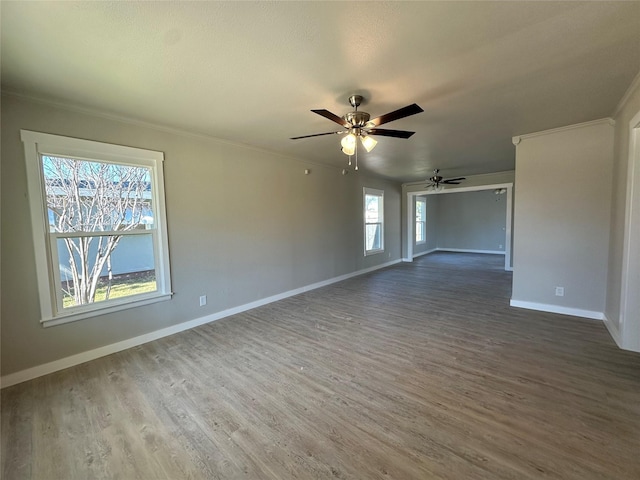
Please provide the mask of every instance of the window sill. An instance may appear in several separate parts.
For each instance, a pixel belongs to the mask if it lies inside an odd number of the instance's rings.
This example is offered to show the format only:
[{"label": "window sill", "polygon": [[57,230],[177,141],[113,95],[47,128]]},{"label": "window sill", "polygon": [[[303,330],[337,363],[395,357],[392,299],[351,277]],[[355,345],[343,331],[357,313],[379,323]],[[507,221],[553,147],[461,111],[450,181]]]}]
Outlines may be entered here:
[{"label": "window sill", "polygon": [[384,253],[384,249],[379,249],[377,250],[373,250],[365,251],[364,255],[367,256]]},{"label": "window sill", "polygon": [[100,307],[96,307],[86,310],[69,313],[63,313],[55,317],[49,318],[45,318],[40,321],[43,327],[49,327],[57,325],[69,323],[88,318],[108,314],[114,312],[146,305],[168,300],[172,297],[173,293],[156,293],[151,296],[147,296],[133,300],[128,299],[120,303],[113,303]]}]

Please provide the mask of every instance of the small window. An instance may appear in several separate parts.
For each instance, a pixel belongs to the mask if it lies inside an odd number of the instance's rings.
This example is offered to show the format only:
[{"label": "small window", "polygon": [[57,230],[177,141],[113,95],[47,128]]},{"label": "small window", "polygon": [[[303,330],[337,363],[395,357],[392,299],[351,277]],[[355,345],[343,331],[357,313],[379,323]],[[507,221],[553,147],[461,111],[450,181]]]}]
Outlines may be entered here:
[{"label": "small window", "polygon": [[22,131],[26,159],[42,321],[45,326],[53,325],[170,298],[171,293],[162,172],[163,153],[28,131]]},{"label": "small window", "polygon": [[416,216],[415,225],[415,244],[422,244],[426,243],[426,198],[416,198],[415,205],[415,212]]},{"label": "small window", "polygon": [[372,189],[364,187],[364,227],[365,249],[365,255],[384,252],[384,191]]}]

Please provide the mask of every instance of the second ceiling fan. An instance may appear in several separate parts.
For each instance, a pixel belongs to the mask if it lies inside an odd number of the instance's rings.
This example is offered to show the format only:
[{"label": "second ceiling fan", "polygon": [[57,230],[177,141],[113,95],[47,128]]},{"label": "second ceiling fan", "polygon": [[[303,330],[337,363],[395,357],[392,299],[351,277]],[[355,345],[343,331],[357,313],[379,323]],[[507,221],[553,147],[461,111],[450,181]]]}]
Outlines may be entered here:
[{"label": "second ceiling fan", "polygon": [[460,184],[461,181],[466,179],[465,177],[461,177],[445,179],[439,175],[439,169],[434,169],[434,175],[427,180],[432,183],[430,183],[425,187],[429,188],[433,188],[435,190],[440,190],[443,185],[455,185]]},{"label": "second ceiling fan", "polygon": [[325,109],[315,109],[311,111],[342,126],[343,130],[300,136],[290,138],[293,140],[335,134],[345,135],[341,141],[342,152],[350,156],[357,152],[357,138],[359,137],[364,148],[369,152],[374,148],[377,142],[372,136],[384,136],[407,139],[412,136],[415,132],[399,130],[381,129],[376,127],[384,124],[422,112],[422,108],[415,103],[370,120],[370,113],[357,110],[363,100],[362,95],[351,95],[348,101],[355,110],[341,117]]}]

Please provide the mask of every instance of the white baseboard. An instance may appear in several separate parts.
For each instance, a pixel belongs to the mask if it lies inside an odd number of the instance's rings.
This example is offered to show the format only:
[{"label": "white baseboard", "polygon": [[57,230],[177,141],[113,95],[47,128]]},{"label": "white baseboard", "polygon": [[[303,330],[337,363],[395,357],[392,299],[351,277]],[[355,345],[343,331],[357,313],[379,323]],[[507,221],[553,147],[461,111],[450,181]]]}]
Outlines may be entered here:
[{"label": "white baseboard", "polygon": [[544,304],[533,302],[523,301],[511,299],[510,302],[510,306],[527,309],[561,314],[597,320],[604,320],[605,318],[604,313],[595,311],[572,308],[549,304]]},{"label": "white baseboard", "polygon": [[413,257],[414,259],[418,257],[432,253],[437,251],[438,250],[437,248],[433,248],[424,252],[421,252],[413,255]]},{"label": "white baseboard", "polygon": [[490,254],[494,254],[505,255],[505,251],[500,250],[496,251],[492,250],[487,250],[467,249],[445,248],[436,248],[435,251],[449,252],[464,253],[469,253]]},{"label": "white baseboard", "polygon": [[395,260],[376,266],[367,268],[312,284],[288,291],[215,313],[135,337],[84,352],[6,375],[0,378],[0,388],[4,388],[99,358],[187,330],[230,316],[280,300],[309,291],[390,266],[401,262],[401,260]]},{"label": "white baseboard", "polygon": [[604,317],[604,323],[611,336],[615,342],[618,347],[622,349],[622,341],[620,333],[618,326],[611,321],[605,314]]}]

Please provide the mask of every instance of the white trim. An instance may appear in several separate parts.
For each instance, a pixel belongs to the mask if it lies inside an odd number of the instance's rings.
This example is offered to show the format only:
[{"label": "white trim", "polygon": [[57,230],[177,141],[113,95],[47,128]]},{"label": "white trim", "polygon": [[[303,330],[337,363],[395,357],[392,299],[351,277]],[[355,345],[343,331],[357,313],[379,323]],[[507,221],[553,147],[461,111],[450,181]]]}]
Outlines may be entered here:
[{"label": "white trim", "polygon": [[[21,130],[21,138],[24,147],[29,206],[31,215],[32,237],[36,267],[41,323],[46,327],[70,322],[122,309],[151,303],[169,298],[172,294],[171,287],[163,170],[164,152],[25,130]],[[154,248],[154,262],[157,290],[151,294],[137,295],[111,301],[91,304],[63,310],[61,297],[56,290],[59,282],[57,251],[50,246],[47,213],[41,155],[49,155],[136,166],[142,166],[151,170],[151,189],[153,196],[154,219],[155,227],[153,231],[144,230],[152,235]]]},{"label": "white trim", "polygon": [[604,315],[603,321],[609,333],[619,348],[623,348],[622,346],[622,342],[619,330],[615,324]]},{"label": "white trim", "polygon": [[547,312],[573,316],[596,320],[604,320],[604,313],[595,311],[572,308],[549,304],[546,304],[510,299],[510,306],[514,307],[527,309]]},{"label": "white trim", "polygon": [[439,191],[427,190],[421,191],[417,191],[407,192],[416,195],[437,195],[442,194],[457,193],[477,191],[492,190],[504,188],[513,188],[513,182],[507,182],[503,183],[484,185],[480,185],[464,187],[446,187]]},{"label": "white trim", "polygon": [[400,263],[402,260],[395,260],[346,274],[288,291],[215,313],[145,334],[57,360],[6,375],[0,378],[0,388],[4,388],[80,364],[165,337],[209,323],[296,295],[365,274]]},{"label": "white trim", "polygon": [[614,126],[616,121],[609,117],[601,119],[575,124],[565,126],[552,129],[525,134],[512,137],[512,141],[514,145],[518,145],[521,140],[541,136],[547,135],[574,129],[597,125],[604,123],[608,123],[609,125]]},{"label": "white trim", "polygon": [[[147,305],[163,301],[170,300],[173,294],[172,292],[166,293],[160,293],[154,292],[149,294],[143,294],[110,300],[109,303],[99,308],[93,308],[85,310],[74,311],[73,313],[69,313],[61,312],[57,317],[44,318],[40,320],[41,325],[46,328],[58,325],[74,322],[84,319],[128,309]],[[82,310],[82,305],[77,308]]]},{"label": "white trim", "polygon": [[[473,249],[462,249],[448,248],[444,248],[436,247],[438,248],[433,248],[427,251],[418,253],[413,255],[413,258],[415,258],[440,251],[447,252],[470,253],[484,254],[488,254],[505,255],[504,251],[479,250]],[[508,270],[513,270],[510,266]]]},{"label": "white trim", "polygon": [[634,78],[619,102],[612,116],[615,118],[620,112],[625,105],[636,88],[640,87],[640,70]]},{"label": "white trim", "polygon": [[620,338],[623,349],[640,352],[640,321],[638,317],[639,313],[633,305],[637,305],[636,295],[640,285],[638,278],[634,273],[640,263],[640,255],[637,251],[640,247],[640,212],[638,208],[640,201],[640,111],[629,121],[629,153],[628,157],[625,214],[620,302]]},{"label": "white trim", "polygon": [[439,247],[435,249],[438,251],[448,252],[467,253],[484,254],[488,254],[505,255],[505,251],[497,250],[499,251],[489,250],[468,249],[448,248],[441,248]]},{"label": "white trim", "polygon": [[[421,252],[413,255],[413,257],[414,259],[418,257],[433,253],[437,251],[438,250],[437,248],[433,248],[424,252]],[[406,259],[405,261],[407,261]]]},{"label": "white trim", "polygon": [[[47,106],[58,108],[70,112],[87,115],[148,129],[164,133],[168,133],[189,138],[194,138],[226,145],[245,148],[254,151],[268,154],[300,162],[300,158],[295,156],[277,152],[246,144],[235,142],[211,135],[199,132],[195,132],[172,126],[168,124],[153,123],[115,114],[106,113],[100,110],[61,102],[37,96],[29,95],[9,89],[3,89],[0,93],[1,96],[11,97]],[[333,169],[341,172],[345,168],[305,159],[302,163],[320,167]]]},{"label": "white trim", "polygon": [[414,248],[414,214],[413,202],[415,197],[425,195],[445,194],[476,191],[492,190],[505,188],[507,190],[506,197],[505,242],[505,250],[497,252],[481,251],[477,253],[500,253],[505,255],[505,271],[512,271],[511,261],[512,257],[512,228],[513,206],[513,182],[495,184],[481,185],[466,187],[457,187],[447,188],[438,192],[426,190],[418,191],[406,192],[406,226],[404,230],[405,234],[403,243],[406,253],[403,260],[409,262],[414,258],[413,254]]}]

